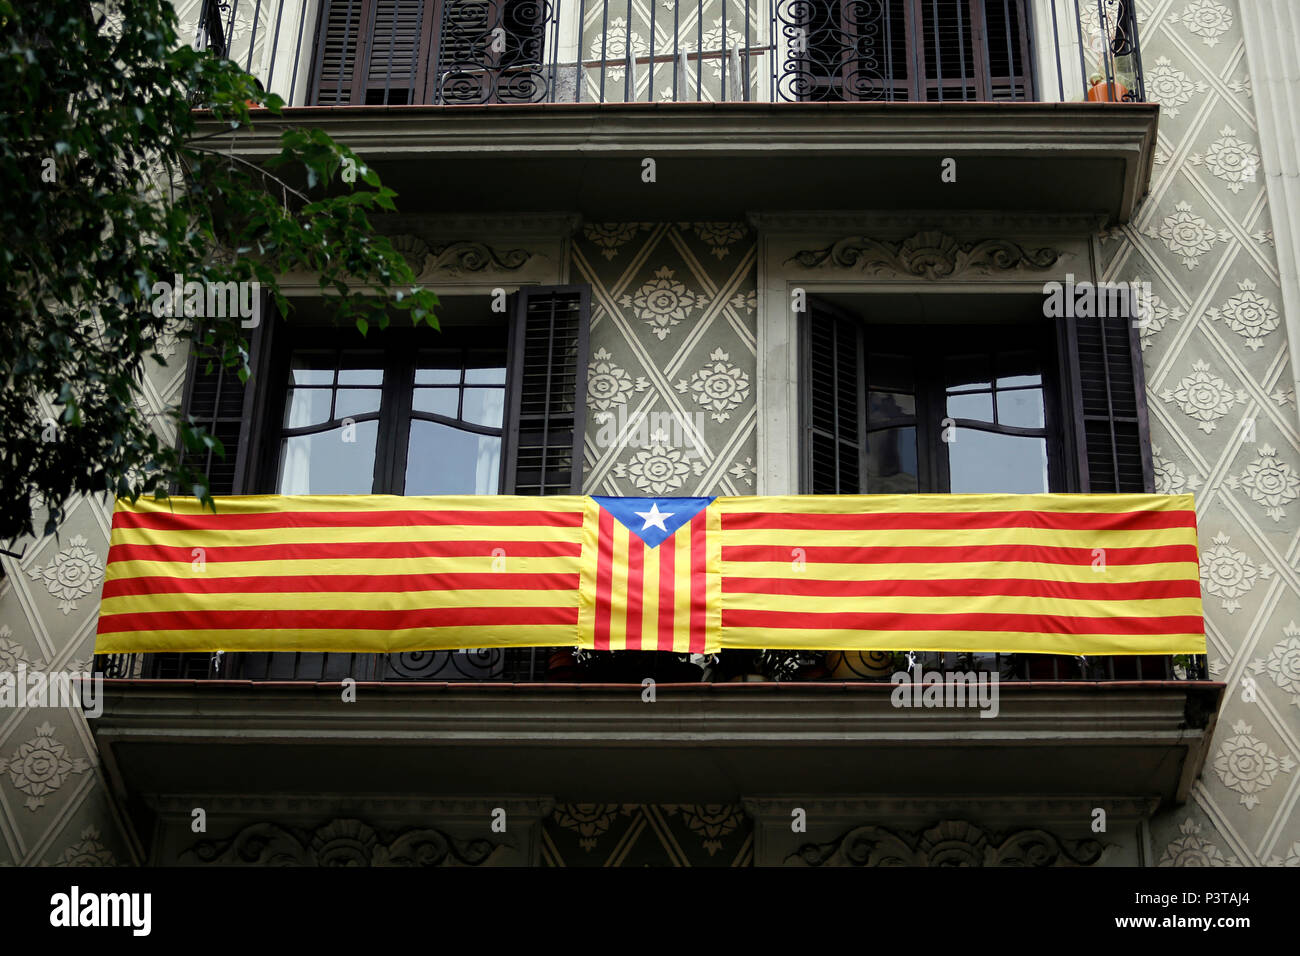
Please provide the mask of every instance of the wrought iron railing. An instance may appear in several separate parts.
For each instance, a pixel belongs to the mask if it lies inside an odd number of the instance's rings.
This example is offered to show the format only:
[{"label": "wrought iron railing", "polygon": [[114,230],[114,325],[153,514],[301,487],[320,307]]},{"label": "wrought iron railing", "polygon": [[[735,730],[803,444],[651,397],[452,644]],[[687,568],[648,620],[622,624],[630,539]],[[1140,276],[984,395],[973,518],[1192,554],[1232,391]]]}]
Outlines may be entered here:
[{"label": "wrought iron railing", "polygon": [[635,3],[630,0],[201,0],[194,43],[233,59],[291,105],[437,104],[734,101],[910,101],[1141,100],[1145,99],[1135,0],[684,0]]},{"label": "wrought iron railing", "polygon": [[94,658],[94,669],[110,678],[134,679],[284,681],[297,682],[354,680],[388,682],[433,681],[521,683],[562,682],[641,683],[647,676],[661,683],[750,680],[801,681],[889,681],[897,671],[990,672],[1005,681],[1079,681],[1208,680],[1204,656],[1114,656],[1087,658],[1053,655],[1012,654],[808,652],[780,651],[727,651],[720,655],[681,655],[664,652],[582,652],[567,648],[494,648],[464,651],[430,651],[393,654],[280,652],[272,653],[155,653],[100,655]]}]

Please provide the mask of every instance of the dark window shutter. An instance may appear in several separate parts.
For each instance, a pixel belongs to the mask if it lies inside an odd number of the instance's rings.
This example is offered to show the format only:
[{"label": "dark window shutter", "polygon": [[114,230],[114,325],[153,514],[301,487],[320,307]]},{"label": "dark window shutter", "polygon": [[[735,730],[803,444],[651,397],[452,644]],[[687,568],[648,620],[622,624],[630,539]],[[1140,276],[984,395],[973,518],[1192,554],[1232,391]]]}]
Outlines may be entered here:
[{"label": "dark window shutter", "polygon": [[[211,494],[243,494],[252,492],[248,476],[253,455],[253,408],[256,403],[254,379],[263,378],[270,341],[270,329],[275,320],[266,294],[262,292],[261,321],[249,334],[250,364],[254,377],[246,384],[241,382],[237,370],[223,365],[219,357],[192,346],[188,365],[186,386],[182,408],[184,415],[216,437],[223,445],[224,457],[209,449],[196,452],[181,447],[182,462],[191,465],[208,477]],[[189,494],[191,489],[179,489],[180,494]]]},{"label": "dark window shutter", "polygon": [[1077,389],[1076,413],[1077,433],[1080,440],[1079,459],[1081,491],[1097,493],[1153,491],[1154,485],[1149,439],[1143,367],[1138,333],[1128,318],[1115,317],[1070,319],[1076,352]]},{"label": "dark window shutter", "polygon": [[801,425],[804,437],[802,486],[805,493],[824,494],[855,494],[861,491],[865,394],[860,371],[863,367],[862,323],[856,317],[817,300],[809,300],[802,327],[802,376]]},{"label": "dark window shutter", "polygon": [[504,493],[534,495],[581,493],[582,487],[590,289],[584,285],[524,288],[513,297],[509,377],[507,391],[509,433],[505,458]]},{"label": "dark window shutter", "polygon": [[373,14],[373,0],[325,0],[322,6],[318,28],[318,41],[311,103],[315,105],[332,105],[352,103],[360,100],[361,77],[358,64],[366,61],[365,52],[368,47],[366,35],[370,18]]}]

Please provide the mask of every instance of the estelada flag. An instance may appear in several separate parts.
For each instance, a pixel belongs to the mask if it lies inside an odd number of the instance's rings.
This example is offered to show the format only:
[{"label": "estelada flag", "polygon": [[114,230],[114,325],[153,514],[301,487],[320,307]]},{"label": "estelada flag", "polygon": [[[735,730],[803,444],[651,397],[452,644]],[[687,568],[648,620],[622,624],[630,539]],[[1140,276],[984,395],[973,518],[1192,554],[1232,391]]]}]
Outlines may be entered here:
[{"label": "estelada flag", "polygon": [[714,498],[672,497],[666,498],[593,496],[588,510],[583,549],[591,558],[584,562],[580,632],[581,646],[597,650],[656,650],[683,653],[712,653],[718,650],[719,607],[716,574],[710,573],[717,559],[708,552],[708,508]]}]

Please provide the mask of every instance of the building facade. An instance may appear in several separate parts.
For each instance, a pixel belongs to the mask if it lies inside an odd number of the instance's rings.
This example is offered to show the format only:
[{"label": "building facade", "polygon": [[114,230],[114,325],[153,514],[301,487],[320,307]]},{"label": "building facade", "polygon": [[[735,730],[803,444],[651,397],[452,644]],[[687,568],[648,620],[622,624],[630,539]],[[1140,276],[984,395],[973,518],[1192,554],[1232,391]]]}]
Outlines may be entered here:
[{"label": "building facade", "polygon": [[[231,146],[253,161],[274,153],[279,128],[320,126],[364,156],[398,192],[401,214],[374,220],[443,302],[440,334],[394,329],[362,338],[325,322],[312,275],[285,277],[295,309],[253,329],[254,378],[248,388],[196,366],[177,336],[166,368],[150,369],[140,397],[155,413],[179,402],[232,450],[208,466],[215,493],[570,493],[653,496],[986,492],[1193,492],[1197,504],[1208,659],[928,656],[922,667],[993,670],[1002,677],[999,718],[891,706],[893,655],[729,655],[705,662],[649,652],[578,655],[553,649],[372,655],[151,655],[112,660],[105,714],[89,721],[75,708],[0,711],[0,862],[34,864],[880,865],[1300,865],[1300,624],[1300,430],[1296,402],[1296,122],[1285,68],[1300,47],[1299,23],[1281,0],[975,0],[857,4],[592,0],[544,4],[320,0],[178,5],[186,29],[244,65],[294,108]],[[112,503],[82,500],[59,533],[0,560],[0,665],[57,671],[90,669]],[[1044,306],[1052,282],[1064,293],[1104,282],[1141,290],[1146,307],[1102,316]],[[361,681],[355,703],[339,703],[344,677]]]}]

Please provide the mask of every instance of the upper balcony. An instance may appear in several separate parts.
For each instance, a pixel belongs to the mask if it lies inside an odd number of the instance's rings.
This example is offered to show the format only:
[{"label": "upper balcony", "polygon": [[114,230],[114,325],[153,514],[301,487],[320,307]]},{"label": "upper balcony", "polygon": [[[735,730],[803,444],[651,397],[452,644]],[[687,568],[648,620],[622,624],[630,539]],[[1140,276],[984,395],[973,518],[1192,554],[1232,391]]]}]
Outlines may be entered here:
[{"label": "upper balcony", "polygon": [[[238,62],[293,108],[286,123],[331,124],[403,193],[432,179],[428,159],[453,165],[474,161],[477,184],[437,198],[442,212],[481,212],[492,203],[526,212],[566,195],[602,219],[641,215],[624,190],[618,164],[634,157],[681,159],[673,171],[681,190],[660,190],[667,217],[861,206],[877,209],[990,209],[1079,213],[1124,222],[1148,187],[1158,108],[1146,103],[1136,21],[1131,0],[672,0],[642,6],[627,0],[270,0],[262,2],[206,0],[194,40]],[[512,189],[511,163],[537,161],[554,189]],[[957,159],[959,177],[939,190],[939,159]],[[243,134],[238,146],[254,159],[273,148]],[[889,182],[889,190],[848,188],[853,183]],[[817,177],[806,176],[810,150],[816,150]],[[781,196],[762,185],[781,181]]]}]

